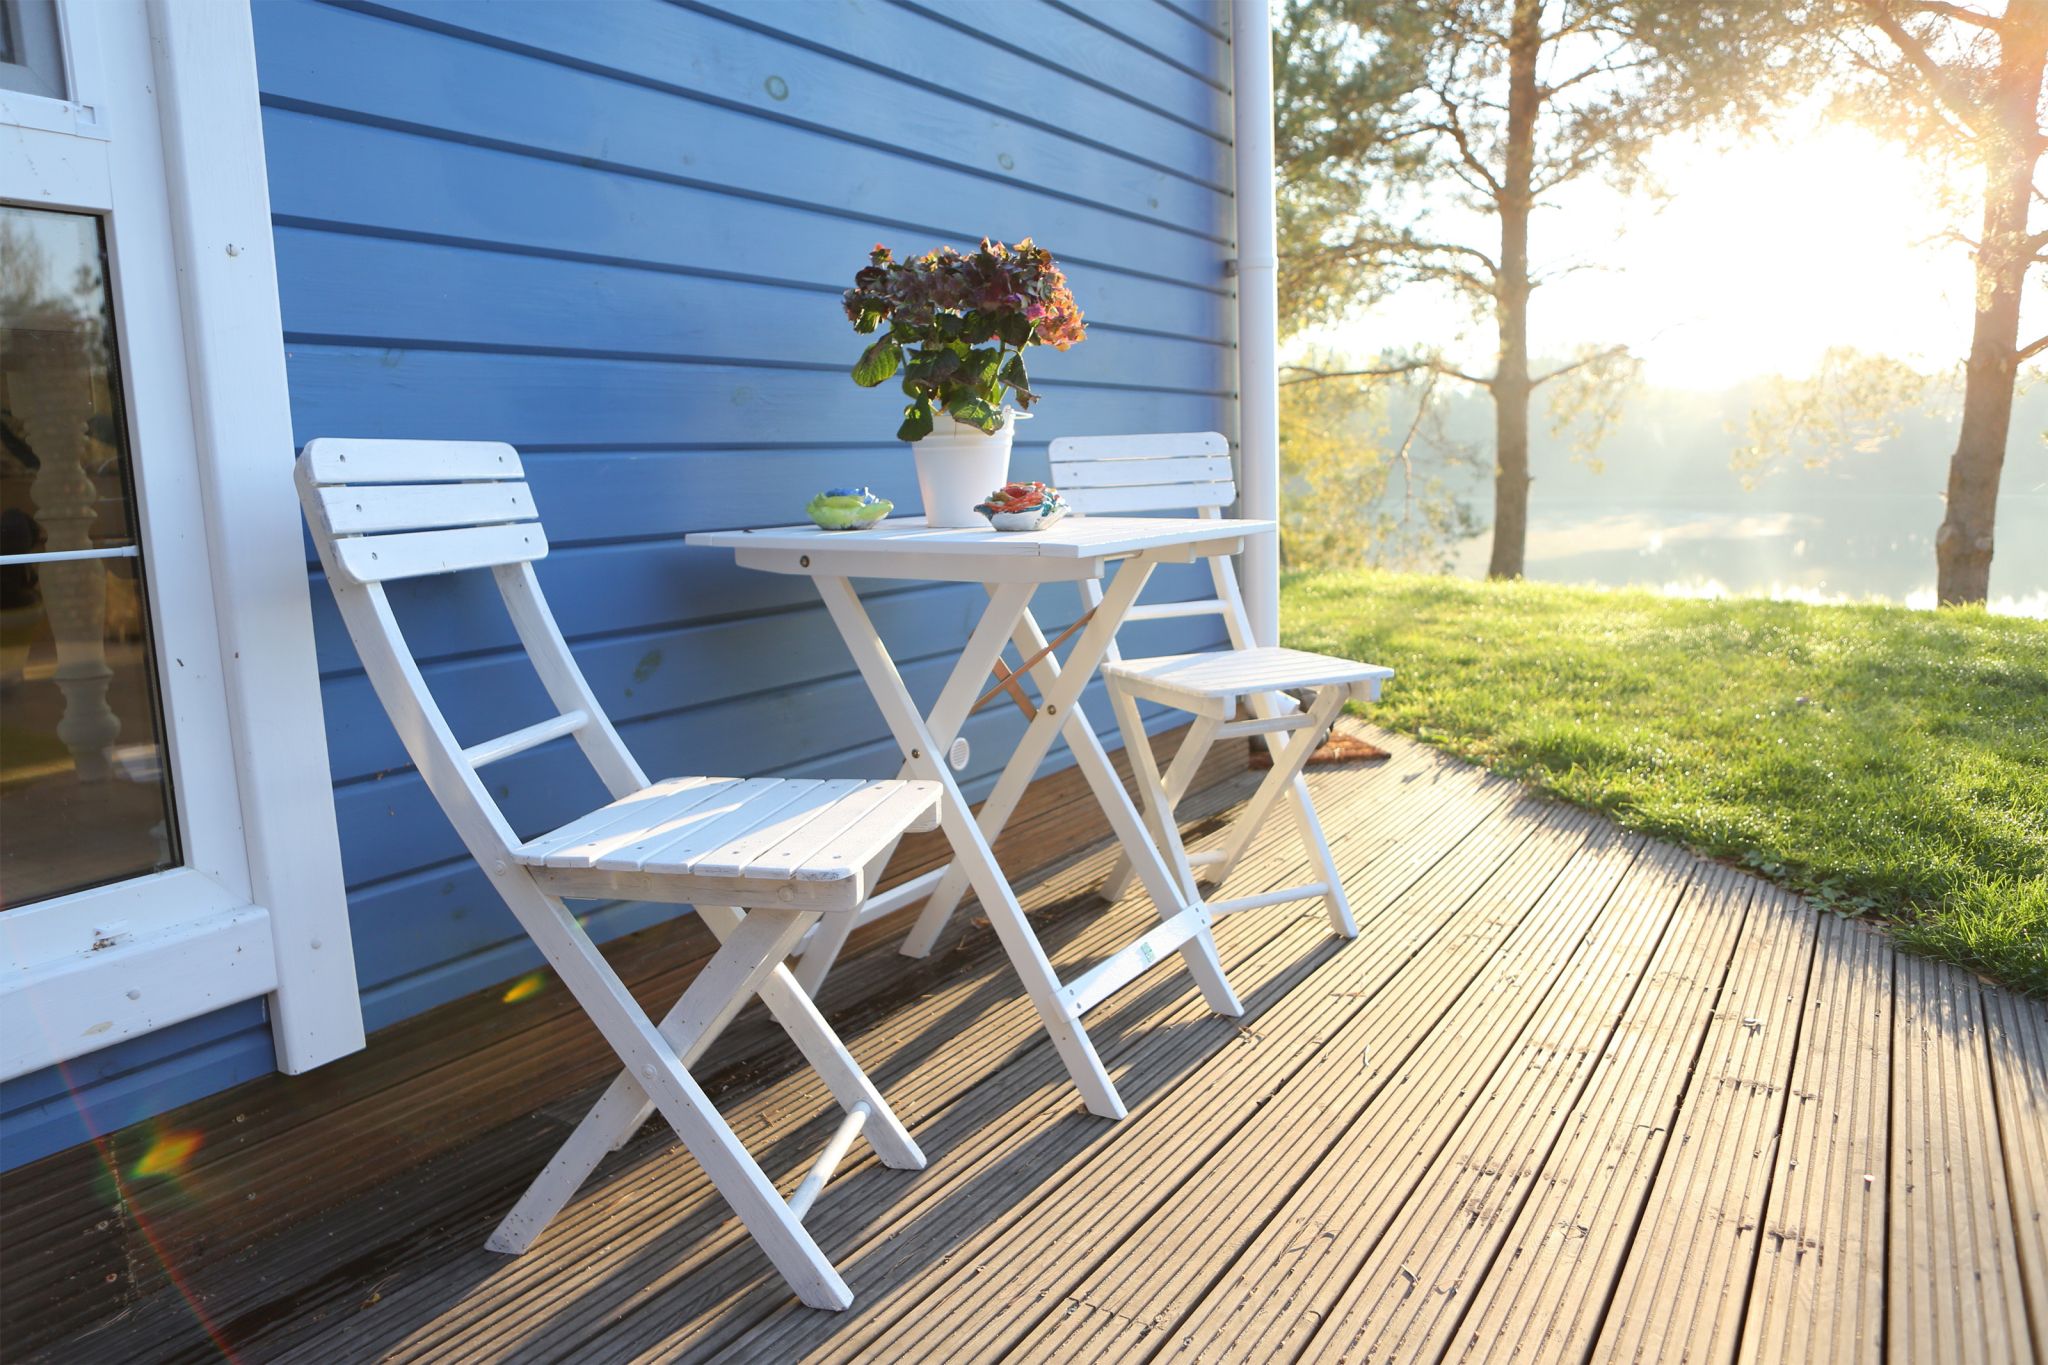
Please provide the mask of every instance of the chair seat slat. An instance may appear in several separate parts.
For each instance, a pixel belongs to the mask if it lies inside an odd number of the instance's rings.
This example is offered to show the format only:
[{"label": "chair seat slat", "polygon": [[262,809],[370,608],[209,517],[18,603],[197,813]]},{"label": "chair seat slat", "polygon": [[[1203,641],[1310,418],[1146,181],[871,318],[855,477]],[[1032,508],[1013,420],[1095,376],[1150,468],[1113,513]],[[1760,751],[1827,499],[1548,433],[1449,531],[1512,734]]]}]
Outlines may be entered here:
[{"label": "chair seat slat", "polygon": [[593,859],[590,865],[604,872],[635,872],[655,870],[670,874],[685,872],[705,853],[773,816],[776,812],[801,800],[808,790],[820,784],[813,781],[785,779],[755,779],[739,784],[724,796],[640,840],[622,844]]},{"label": "chair seat slat", "polygon": [[829,881],[853,874],[886,851],[906,830],[929,825],[929,818],[936,813],[938,790],[936,783],[906,782],[896,783],[884,799],[834,835],[830,841],[811,851],[802,863],[791,867],[788,874],[796,881]]},{"label": "chair seat slat", "polygon": [[610,858],[609,868],[638,869],[646,852],[729,814],[732,810],[770,791],[776,785],[772,779],[724,779],[712,783],[702,792],[662,809],[641,813],[639,817],[610,825],[581,841],[555,850],[545,858],[548,867],[570,869],[593,868]]},{"label": "chair seat slat", "polygon": [[535,520],[538,514],[529,486],[522,482],[326,486],[319,489],[320,506],[332,533],[338,536],[506,523]]},{"label": "chair seat slat", "polygon": [[[792,838],[801,838],[822,819],[829,819],[833,807],[866,785],[859,779],[834,779],[821,782],[795,800],[769,813],[743,829],[735,829],[715,845],[689,857],[688,871],[699,876],[747,876],[751,866],[763,853]],[[664,857],[663,865],[674,865]]]},{"label": "chair seat slat", "polygon": [[738,784],[739,778],[680,777],[657,783],[526,842],[517,851],[524,861],[543,862],[552,855],[592,839],[615,827],[630,826],[642,828],[715,796],[719,790]]},{"label": "chair seat slat", "polygon": [[[865,783],[834,801],[828,811],[820,812],[819,817],[757,849],[736,875],[795,879],[846,846],[845,833],[876,808],[890,804],[894,792],[880,783]],[[825,879],[811,874],[808,879]]]}]

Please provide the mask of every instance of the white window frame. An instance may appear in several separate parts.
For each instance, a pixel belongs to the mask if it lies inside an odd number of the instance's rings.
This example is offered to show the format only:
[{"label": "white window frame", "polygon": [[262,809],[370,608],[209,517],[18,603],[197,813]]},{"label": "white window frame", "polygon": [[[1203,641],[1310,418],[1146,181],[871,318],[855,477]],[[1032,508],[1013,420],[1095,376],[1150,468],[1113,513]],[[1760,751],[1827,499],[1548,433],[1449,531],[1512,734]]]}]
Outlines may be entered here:
[{"label": "white window frame", "polygon": [[67,100],[0,90],[0,196],[19,204],[100,214],[105,225],[137,501],[183,866],[0,912],[0,1078],[21,1074],[238,1002],[267,995],[279,1069],[296,1074],[363,1047],[364,1037],[326,751],[302,534],[291,472],[293,447],[250,11],[245,4],[144,0],[59,0]]}]

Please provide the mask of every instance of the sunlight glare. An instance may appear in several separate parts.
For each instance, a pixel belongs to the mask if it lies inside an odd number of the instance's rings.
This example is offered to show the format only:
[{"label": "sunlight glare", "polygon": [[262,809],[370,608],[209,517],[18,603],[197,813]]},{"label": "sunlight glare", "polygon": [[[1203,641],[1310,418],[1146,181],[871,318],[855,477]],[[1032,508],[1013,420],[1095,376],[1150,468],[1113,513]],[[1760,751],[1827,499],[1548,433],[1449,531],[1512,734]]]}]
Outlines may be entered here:
[{"label": "sunlight glare", "polygon": [[[1941,203],[1944,187],[1966,206],[1971,202],[1969,174],[1947,186],[1908,152],[1862,128],[1829,123],[1805,110],[1780,122],[1778,133],[1724,146],[1698,140],[1673,143],[1653,154],[1650,165],[1673,197],[1658,207],[1590,181],[1569,186],[1533,221],[1531,246],[1536,268],[1553,276],[1535,295],[1531,311],[1532,348],[1539,362],[1572,354],[1580,347],[1628,343],[1645,359],[1645,384],[1712,392],[1760,375],[1806,376],[1829,346],[1846,344],[1940,371],[1956,365],[1968,349],[1974,291],[1970,251],[1944,232],[1975,230],[1967,215]],[[1357,355],[1437,344],[1467,368],[1490,369],[1496,343],[1491,321],[1474,318],[1446,293],[1425,286],[1407,289],[1343,325],[1311,331],[1299,340]],[[1492,221],[1444,216],[1436,227],[1460,239],[1493,248],[1498,229]],[[2028,327],[2042,308],[2039,299],[2030,301]]]},{"label": "sunlight glare", "polygon": [[1662,213],[1645,218],[1616,245],[1618,272],[1587,272],[1564,318],[1553,319],[1576,342],[1631,338],[1645,358],[1648,383],[1715,390],[1756,374],[1807,375],[1830,345],[1850,344],[1938,371],[1954,364],[1968,348],[1973,278],[1967,248],[1939,235],[1956,224],[1940,206],[1928,172],[1901,149],[1860,128],[1823,125],[1805,136],[1718,152],[1697,145],[1675,150],[1661,171],[1679,195]]}]

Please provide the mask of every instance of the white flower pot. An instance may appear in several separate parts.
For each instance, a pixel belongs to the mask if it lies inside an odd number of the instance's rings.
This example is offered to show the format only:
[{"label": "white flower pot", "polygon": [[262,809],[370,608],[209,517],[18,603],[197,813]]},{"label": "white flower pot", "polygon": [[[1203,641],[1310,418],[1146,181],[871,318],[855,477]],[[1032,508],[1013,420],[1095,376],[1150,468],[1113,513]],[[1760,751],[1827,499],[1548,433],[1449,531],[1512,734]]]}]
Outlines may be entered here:
[{"label": "white flower pot", "polygon": [[1008,481],[1008,468],[1016,421],[1021,414],[1006,408],[1004,425],[992,436],[941,413],[935,415],[933,433],[913,443],[916,472],[927,524],[933,527],[987,529],[989,521],[974,509],[976,504]]}]

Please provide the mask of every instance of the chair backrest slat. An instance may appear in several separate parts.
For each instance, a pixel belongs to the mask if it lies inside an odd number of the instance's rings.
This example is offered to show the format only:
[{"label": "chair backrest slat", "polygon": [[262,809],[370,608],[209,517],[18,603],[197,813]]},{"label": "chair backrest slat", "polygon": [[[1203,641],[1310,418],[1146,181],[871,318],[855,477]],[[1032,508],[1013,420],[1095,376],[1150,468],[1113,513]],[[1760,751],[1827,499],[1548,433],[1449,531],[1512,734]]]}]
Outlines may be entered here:
[{"label": "chair backrest slat", "polygon": [[1138,459],[1055,459],[1054,468],[1061,490],[1150,485],[1232,483],[1233,471],[1228,455]]},{"label": "chair backrest slat", "polygon": [[336,535],[372,534],[536,520],[537,514],[529,486],[516,482],[326,486],[319,489],[320,508],[329,530]]},{"label": "chair backrest slat", "polygon": [[315,484],[365,484],[457,482],[483,480],[516,480],[523,477],[523,468],[515,450],[505,443],[341,438],[317,438],[307,443],[301,456]]},{"label": "chair backrest slat", "polygon": [[[1050,444],[1052,482],[1082,515],[1195,510],[1209,518],[1237,500],[1227,438],[1216,432],[1061,437]],[[1223,617],[1233,648],[1248,648],[1252,636],[1234,573],[1227,556],[1205,558],[1216,594],[1213,598],[1137,606],[1126,621],[1158,620],[1212,613]],[[1093,607],[1101,601],[1101,588],[1093,579],[1080,583],[1084,606]],[[1121,650],[1113,643],[1110,656],[1121,659]]]},{"label": "chair backrest slat", "polygon": [[1237,500],[1227,439],[1217,432],[1126,436],[1057,438],[1050,448],[1052,480],[1076,511],[1085,515],[1220,508]]},{"label": "chair backrest slat", "polygon": [[[533,565],[548,549],[516,451],[498,443],[323,440],[309,441],[294,471],[308,523],[338,606],[368,675],[416,766],[475,856],[488,867],[517,841],[476,768],[571,733],[613,797],[623,797],[650,785],[592,693],[542,595]],[[384,585],[391,580],[490,569],[521,644],[558,714],[465,750],[456,740],[392,612]]]},{"label": "chair backrest slat", "polygon": [[328,572],[350,582],[364,584],[532,561],[546,556],[548,547],[517,452],[502,443],[319,438],[307,443],[296,470],[305,512],[317,538],[332,550],[321,555]]},{"label": "chair backrest slat", "polygon": [[1178,511],[1228,506],[1236,500],[1234,485],[1228,483],[1182,484],[1151,484],[1103,487],[1076,486],[1055,467],[1054,482],[1074,509],[1084,515],[1108,515],[1137,512]]},{"label": "chair backrest slat", "polygon": [[363,584],[482,568],[545,557],[548,547],[538,522],[492,526],[475,526],[371,536],[336,537],[337,568],[352,581]]}]

